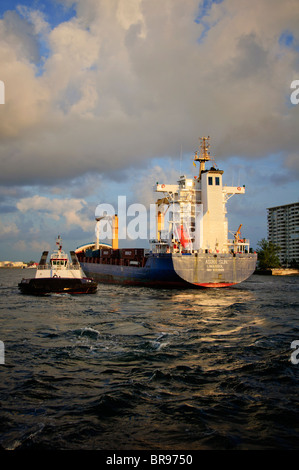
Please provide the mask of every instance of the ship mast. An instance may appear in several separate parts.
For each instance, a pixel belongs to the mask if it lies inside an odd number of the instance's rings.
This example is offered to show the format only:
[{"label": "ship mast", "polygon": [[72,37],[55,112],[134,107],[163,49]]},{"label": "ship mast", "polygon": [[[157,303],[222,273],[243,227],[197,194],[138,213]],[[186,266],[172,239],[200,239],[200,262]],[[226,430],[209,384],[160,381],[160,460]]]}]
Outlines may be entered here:
[{"label": "ship mast", "polygon": [[62,240],[60,235],[59,234],[56,240],[56,244],[58,248],[58,251],[61,251],[62,247]]},{"label": "ship mast", "polygon": [[199,161],[200,163],[199,175],[198,180],[200,180],[202,171],[205,171],[205,162],[210,160],[211,159],[209,150],[210,146],[210,136],[206,137],[202,137],[198,140],[200,140],[200,147],[199,145],[200,153],[198,157],[198,153],[196,150],[194,157],[194,162]]}]

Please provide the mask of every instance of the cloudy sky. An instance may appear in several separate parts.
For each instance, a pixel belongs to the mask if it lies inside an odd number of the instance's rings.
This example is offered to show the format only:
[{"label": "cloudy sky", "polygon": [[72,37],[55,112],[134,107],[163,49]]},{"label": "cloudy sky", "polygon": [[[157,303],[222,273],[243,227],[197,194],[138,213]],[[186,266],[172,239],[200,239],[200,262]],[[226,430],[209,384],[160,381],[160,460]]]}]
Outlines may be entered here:
[{"label": "cloudy sky", "polygon": [[42,250],[54,248],[56,235],[61,234],[67,250],[94,240],[94,216],[96,206],[101,203],[117,204],[117,195],[126,195],[128,202],[150,203],[152,184],[158,181],[175,182],[179,174],[193,175],[192,159],[200,136],[211,135],[211,151],[219,168],[225,170],[224,178],[228,185],[246,185],[246,196],[234,196],[228,203],[230,231],[243,224],[242,235],[251,239],[253,247],[266,235],[266,207],[299,201],[299,106],[291,103],[291,82],[299,78],[299,0],[129,0],[0,0],[0,79],[5,83],[5,104],[0,104],[0,260],[38,260]]}]

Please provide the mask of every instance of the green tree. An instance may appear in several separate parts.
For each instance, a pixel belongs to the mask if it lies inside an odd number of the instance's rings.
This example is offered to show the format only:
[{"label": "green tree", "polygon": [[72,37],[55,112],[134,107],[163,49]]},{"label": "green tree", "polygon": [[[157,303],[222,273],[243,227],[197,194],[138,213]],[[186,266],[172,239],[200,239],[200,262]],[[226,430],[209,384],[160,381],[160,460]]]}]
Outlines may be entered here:
[{"label": "green tree", "polygon": [[282,249],[280,247],[274,244],[274,243],[263,238],[257,245],[259,248],[257,249],[259,265],[259,268],[263,269],[276,268],[280,266],[280,261],[278,256],[278,252]]}]

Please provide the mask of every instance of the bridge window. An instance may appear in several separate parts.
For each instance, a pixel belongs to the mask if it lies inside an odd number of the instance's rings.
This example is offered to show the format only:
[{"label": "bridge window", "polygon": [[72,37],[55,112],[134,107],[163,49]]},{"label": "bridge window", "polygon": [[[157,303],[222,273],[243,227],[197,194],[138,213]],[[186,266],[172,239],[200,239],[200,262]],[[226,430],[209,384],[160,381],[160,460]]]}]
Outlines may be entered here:
[{"label": "bridge window", "polygon": [[220,184],[220,178],[219,177],[215,177],[215,183],[218,187]]},{"label": "bridge window", "polygon": [[209,185],[213,185],[213,177],[208,177],[208,183]]}]

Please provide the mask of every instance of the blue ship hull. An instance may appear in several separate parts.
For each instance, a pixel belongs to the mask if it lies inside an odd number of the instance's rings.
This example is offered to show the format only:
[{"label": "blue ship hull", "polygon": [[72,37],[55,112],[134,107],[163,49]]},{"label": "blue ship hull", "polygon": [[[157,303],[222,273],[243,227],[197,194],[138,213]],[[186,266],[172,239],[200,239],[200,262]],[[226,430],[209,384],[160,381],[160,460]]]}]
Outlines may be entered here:
[{"label": "blue ship hull", "polygon": [[126,265],[119,259],[108,258],[104,261],[100,258],[95,257],[87,258],[79,258],[80,263],[87,276],[91,277],[98,282],[112,283],[126,285],[135,285],[153,287],[169,287],[173,288],[202,287],[225,287],[240,283],[248,278],[254,272],[256,264],[256,254],[210,254],[206,253],[198,254],[160,254],[152,253],[138,261],[132,261],[137,265]]},{"label": "blue ship hull", "polygon": [[87,276],[91,277],[98,282],[127,285],[155,287],[187,287],[188,283],[182,280],[174,270],[171,255],[165,255],[149,256],[144,267],[136,266],[128,266],[105,264],[98,263],[97,257],[84,262],[80,262],[82,268]]}]

